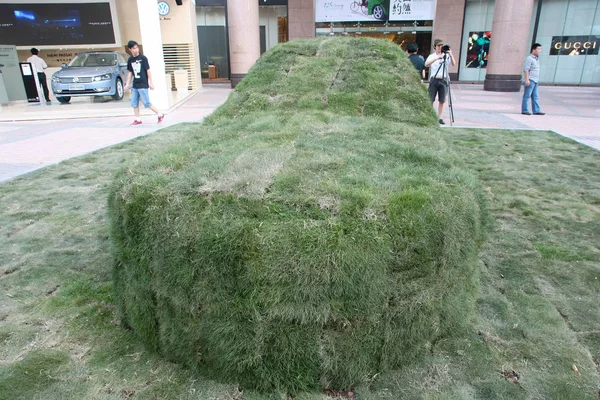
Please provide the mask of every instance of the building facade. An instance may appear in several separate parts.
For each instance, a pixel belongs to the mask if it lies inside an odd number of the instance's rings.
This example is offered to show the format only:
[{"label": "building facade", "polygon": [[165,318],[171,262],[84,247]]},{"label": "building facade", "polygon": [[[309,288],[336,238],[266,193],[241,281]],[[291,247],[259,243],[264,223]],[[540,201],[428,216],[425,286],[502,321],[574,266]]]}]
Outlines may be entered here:
[{"label": "building facade", "polygon": [[450,40],[460,51],[460,62],[452,71],[456,80],[470,82],[484,82],[487,90],[514,90],[520,86],[522,61],[529,52],[531,44],[538,43],[542,45],[540,82],[544,84],[600,85],[600,0],[509,0],[505,1],[483,0],[438,0],[433,35]]},{"label": "building facade", "polygon": [[[533,43],[541,43],[543,50],[540,61],[542,67],[541,84],[600,85],[600,0],[419,0],[370,0],[354,2],[349,0],[315,0],[316,13],[315,26],[316,35],[330,35],[372,36],[394,41],[404,48],[408,42],[416,42],[419,46],[419,53],[426,57],[432,50],[432,39],[441,38],[451,47],[458,62],[450,71],[452,80],[467,82],[483,82],[488,90],[518,90],[520,86],[522,63]],[[372,17],[373,5],[379,3],[389,10],[389,14],[380,19]],[[354,4],[359,4],[358,12],[347,12],[342,19],[328,9],[356,8]],[[403,10],[407,7],[412,7],[400,21],[393,15],[395,7]],[[418,4],[421,10],[415,10]]]},{"label": "building facade", "polygon": [[[419,45],[419,53],[426,57],[432,50],[433,39],[440,38],[450,45],[458,62],[450,71],[452,80],[466,82],[481,82],[487,90],[515,91],[520,89],[522,63],[533,42],[541,43],[543,50],[540,60],[542,69],[541,84],[600,85],[600,0],[157,0],[0,0],[0,45],[16,45],[21,59],[27,59],[29,47],[38,47],[50,66],[57,67],[68,61],[78,52],[93,49],[124,50],[127,40],[136,39],[157,69],[164,72],[165,90],[175,85],[174,77],[177,71],[187,71],[189,89],[198,89],[204,82],[231,82],[234,87],[245,75],[261,54],[277,44],[291,40],[323,36],[343,36],[374,37],[395,42],[404,49],[408,43],[415,42]],[[83,4],[106,8],[105,17],[90,17]],[[44,14],[57,17],[40,25],[33,17]]]}]

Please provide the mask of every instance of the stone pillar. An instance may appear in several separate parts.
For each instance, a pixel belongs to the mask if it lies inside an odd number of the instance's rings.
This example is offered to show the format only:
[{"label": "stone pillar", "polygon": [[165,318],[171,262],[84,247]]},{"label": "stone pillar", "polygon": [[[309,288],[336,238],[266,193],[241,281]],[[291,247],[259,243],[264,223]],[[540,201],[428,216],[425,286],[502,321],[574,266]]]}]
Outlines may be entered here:
[{"label": "stone pillar", "polygon": [[190,0],[189,3],[189,28],[191,32],[192,38],[192,53],[194,58],[195,68],[191,73],[195,75],[196,79],[196,85],[197,89],[202,88],[201,67],[199,48],[199,44],[197,24],[196,18],[196,6],[195,1]]},{"label": "stone pillar", "polygon": [[315,38],[315,0],[288,0],[288,36],[290,40],[309,38]]},{"label": "stone pillar", "polygon": [[228,0],[227,8],[231,74],[231,84],[233,88],[246,76],[249,70],[260,56],[259,10],[258,4],[258,0]]},{"label": "stone pillar", "polygon": [[154,90],[149,90],[150,101],[157,108],[162,111],[166,111],[169,107],[169,100],[167,90],[164,56],[163,54],[161,30],[157,4],[156,1],[148,0],[137,0],[137,4],[139,19],[141,37],[139,42],[142,46],[143,54],[148,58],[154,86]]},{"label": "stone pillar", "polygon": [[[435,39],[442,39],[444,43],[450,45],[451,49],[456,61],[456,66],[449,66],[449,73],[451,80],[458,81],[458,68],[460,60],[461,40],[463,23],[465,11],[465,0],[437,0],[436,5],[432,38],[432,46]],[[422,49],[426,51],[433,52],[436,50],[432,49]]]},{"label": "stone pillar", "polygon": [[523,62],[529,51],[529,34],[533,10],[534,0],[507,0],[495,2],[492,30],[492,41],[490,45],[489,60],[483,89],[490,91],[511,92],[520,92]]}]

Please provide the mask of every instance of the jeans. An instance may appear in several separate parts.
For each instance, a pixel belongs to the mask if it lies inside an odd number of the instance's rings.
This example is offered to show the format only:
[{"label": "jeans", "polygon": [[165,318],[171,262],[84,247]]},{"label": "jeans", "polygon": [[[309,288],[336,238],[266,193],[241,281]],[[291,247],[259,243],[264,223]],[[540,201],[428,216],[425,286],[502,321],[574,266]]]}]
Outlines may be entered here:
[{"label": "jeans", "polygon": [[132,88],[131,99],[131,104],[133,108],[138,108],[139,106],[139,101],[141,97],[142,102],[146,108],[150,107],[151,105],[149,98],[149,96],[148,89],[139,88],[141,89]]},{"label": "jeans", "polygon": [[533,114],[541,112],[541,110],[538,101],[538,88],[539,84],[536,82],[530,80],[530,86],[524,86],[524,92],[522,102],[522,112],[526,113],[529,112],[528,102],[531,97],[531,101],[533,110]]}]

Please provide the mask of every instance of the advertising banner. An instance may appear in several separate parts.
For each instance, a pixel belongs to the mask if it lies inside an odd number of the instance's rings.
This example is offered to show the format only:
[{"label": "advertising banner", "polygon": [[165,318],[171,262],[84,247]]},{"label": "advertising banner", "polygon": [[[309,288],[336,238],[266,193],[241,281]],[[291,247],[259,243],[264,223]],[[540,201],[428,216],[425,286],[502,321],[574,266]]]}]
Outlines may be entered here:
[{"label": "advertising banner", "polygon": [[550,51],[550,55],[568,55],[572,56],[579,55],[599,55],[600,41],[598,37],[592,35],[590,36],[553,36]]},{"label": "advertising banner", "polygon": [[9,101],[25,100],[27,99],[21,76],[21,68],[19,64],[19,59],[17,50],[15,46],[5,45],[0,44],[0,72],[2,76]]},{"label": "advertising banner", "polygon": [[110,4],[100,2],[98,3],[6,3],[0,4],[0,37],[3,43],[18,46],[50,46],[96,44],[116,44]]},{"label": "advertising banner", "polygon": [[369,0],[316,0],[315,5],[315,22],[331,22],[378,21],[372,14],[369,14]]},{"label": "advertising banner", "polygon": [[492,33],[491,31],[469,32],[466,62],[466,68],[487,68],[489,49]]},{"label": "advertising banner", "polygon": [[435,0],[316,0],[315,5],[315,22],[342,22],[385,21],[385,20],[396,21],[433,20],[435,9]]},{"label": "advertising banner", "polygon": [[391,12],[389,16],[389,21],[398,21],[433,20],[435,11],[435,0],[391,0]]}]

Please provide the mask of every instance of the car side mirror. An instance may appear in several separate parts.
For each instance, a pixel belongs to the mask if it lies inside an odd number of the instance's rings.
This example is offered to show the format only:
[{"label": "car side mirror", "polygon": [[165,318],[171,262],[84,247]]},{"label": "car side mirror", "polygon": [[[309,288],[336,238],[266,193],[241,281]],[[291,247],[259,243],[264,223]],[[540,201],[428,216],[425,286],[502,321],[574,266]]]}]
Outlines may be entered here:
[{"label": "car side mirror", "polygon": [[69,67],[68,66],[66,63],[62,63],[61,66],[61,68],[65,69]]}]

